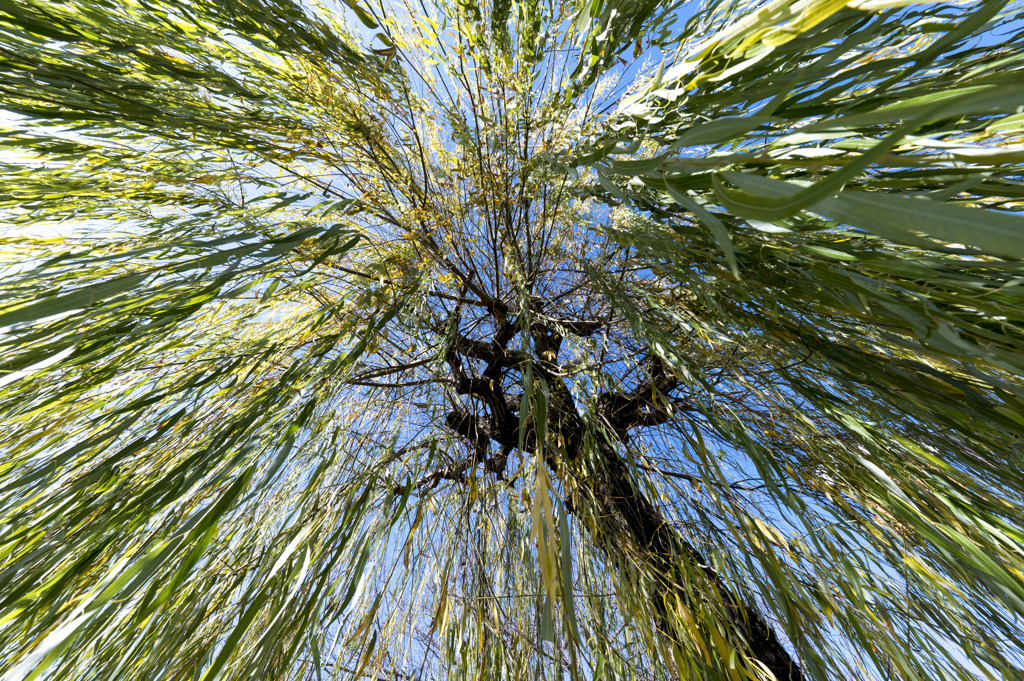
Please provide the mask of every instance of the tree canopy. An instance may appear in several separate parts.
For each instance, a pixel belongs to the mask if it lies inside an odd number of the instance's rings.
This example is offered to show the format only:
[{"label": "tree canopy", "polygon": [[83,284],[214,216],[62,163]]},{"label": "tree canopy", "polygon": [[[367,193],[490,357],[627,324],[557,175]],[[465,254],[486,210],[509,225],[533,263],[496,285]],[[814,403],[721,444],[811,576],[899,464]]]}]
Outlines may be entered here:
[{"label": "tree canopy", "polygon": [[1012,679],[1024,672],[1024,286],[1024,8],[1001,0],[920,3],[906,0],[586,0],[344,0],[340,3],[280,0],[8,0],[0,5],[0,506],[0,675],[14,679],[687,679]]}]

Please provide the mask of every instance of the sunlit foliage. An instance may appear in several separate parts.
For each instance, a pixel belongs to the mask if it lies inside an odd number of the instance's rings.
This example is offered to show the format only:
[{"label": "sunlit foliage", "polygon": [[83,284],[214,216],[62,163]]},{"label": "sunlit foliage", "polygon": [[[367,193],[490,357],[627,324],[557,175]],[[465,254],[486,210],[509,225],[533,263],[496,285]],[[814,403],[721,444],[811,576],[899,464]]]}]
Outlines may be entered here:
[{"label": "sunlit foliage", "polygon": [[0,675],[14,679],[754,679],[1012,679],[1024,673],[1024,476],[1024,218],[1024,13],[1018,3],[807,0],[704,2],[529,0],[316,3],[281,0],[8,0],[0,9]]}]

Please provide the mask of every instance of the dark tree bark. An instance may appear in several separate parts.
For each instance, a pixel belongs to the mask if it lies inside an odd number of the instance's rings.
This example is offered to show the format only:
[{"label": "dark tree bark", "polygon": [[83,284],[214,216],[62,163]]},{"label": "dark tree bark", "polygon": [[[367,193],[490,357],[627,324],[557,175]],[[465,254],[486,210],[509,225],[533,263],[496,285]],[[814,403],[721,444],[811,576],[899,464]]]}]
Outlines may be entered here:
[{"label": "dark tree bark", "polygon": [[[779,681],[802,681],[802,672],[762,614],[728,587],[701,552],[680,536],[635,482],[613,441],[627,442],[630,430],[665,423],[687,405],[670,404],[668,396],[678,383],[665,363],[652,353],[647,359],[647,380],[628,393],[607,392],[598,397],[594,414],[589,415],[610,435],[608,440],[592,436],[589,457],[581,456],[588,428],[561,376],[558,360],[564,331],[580,336],[598,332],[606,323],[598,320],[558,320],[542,317],[543,304],[536,305],[530,330],[535,356],[507,349],[521,322],[510,319],[504,304],[485,301],[497,330],[490,342],[462,336],[455,311],[455,334],[446,355],[456,392],[481,406],[479,414],[461,406],[447,414],[446,426],[465,440],[471,453],[465,460],[432,473],[415,484],[434,488],[442,479],[462,480],[466,472],[479,465],[503,478],[509,454],[520,445],[519,395],[507,396],[502,388],[508,370],[522,371],[527,362],[549,387],[547,431],[564,444],[564,448],[544,447],[545,460],[553,475],[564,481],[571,478],[581,497],[569,501],[578,516],[583,508],[589,521],[582,523],[613,563],[623,560],[624,548],[639,558],[646,574],[655,576],[666,595],[673,591],[689,607],[692,598],[682,576],[703,578],[705,590],[718,596],[724,616],[745,641],[746,653],[766,666]],[[655,618],[660,631],[670,639],[681,634],[662,598],[654,600]],[[532,450],[537,444],[534,432],[524,433],[523,447]],[[475,376],[465,360],[484,362],[485,369]]]}]

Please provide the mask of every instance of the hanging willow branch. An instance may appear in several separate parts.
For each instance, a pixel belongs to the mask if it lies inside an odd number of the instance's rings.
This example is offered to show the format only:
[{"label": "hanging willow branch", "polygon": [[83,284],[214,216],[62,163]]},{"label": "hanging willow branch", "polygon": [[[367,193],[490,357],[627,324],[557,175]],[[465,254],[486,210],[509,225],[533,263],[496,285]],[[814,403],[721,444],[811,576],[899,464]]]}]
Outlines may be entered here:
[{"label": "hanging willow branch", "polygon": [[1024,380],[1024,219],[1024,32],[1017,2],[667,2],[388,2],[13,0],[0,10],[0,526],[0,679],[30,679],[709,679],[1006,679],[1024,673],[1024,553]]}]

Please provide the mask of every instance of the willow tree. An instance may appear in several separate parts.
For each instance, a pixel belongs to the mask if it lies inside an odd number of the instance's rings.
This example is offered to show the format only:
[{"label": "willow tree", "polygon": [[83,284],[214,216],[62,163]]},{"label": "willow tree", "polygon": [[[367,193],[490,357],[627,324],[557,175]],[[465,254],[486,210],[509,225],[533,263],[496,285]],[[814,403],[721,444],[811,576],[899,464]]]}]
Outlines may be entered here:
[{"label": "willow tree", "polygon": [[8,679],[588,678],[603,679],[1008,679],[1022,672],[1024,594],[1024,380],[1024,220],[1017,216],[1024,190],[1024,39],[1017,7],[1000,1],[916,4],[900,0],[705,2],[514,0],[327,5],[276,0],[72,0],[60,3],[13,0],[0,5],[4,245],[0,328],[0,672]]}]

